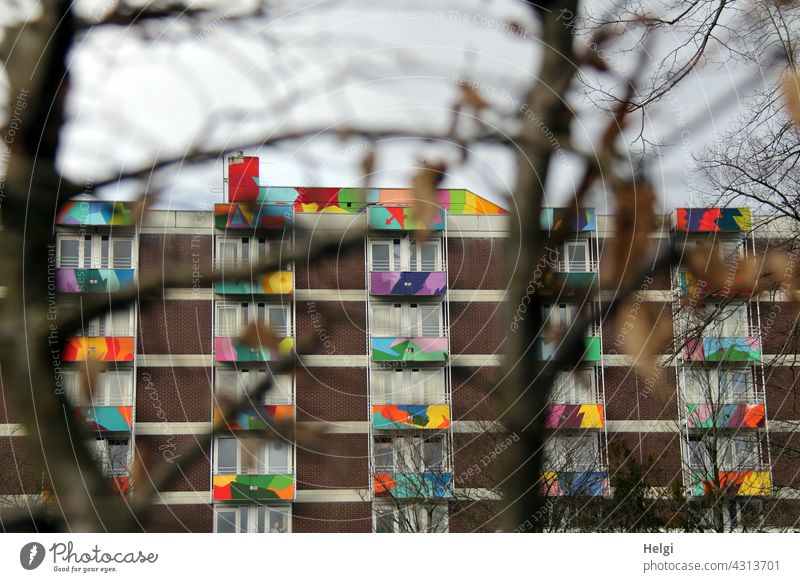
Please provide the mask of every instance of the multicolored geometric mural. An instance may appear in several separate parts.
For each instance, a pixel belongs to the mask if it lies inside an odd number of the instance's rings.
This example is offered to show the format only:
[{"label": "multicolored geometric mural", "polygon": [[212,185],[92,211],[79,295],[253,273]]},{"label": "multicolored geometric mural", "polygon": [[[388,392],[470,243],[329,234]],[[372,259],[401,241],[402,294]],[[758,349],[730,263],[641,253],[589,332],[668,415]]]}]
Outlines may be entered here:
[{"label": "multicolored geometric mural", "polygon": [[372,356],[372,361],[428,362],[446,362],[448,358],[448,339],[444,337],[424,338],[371,338]]},{"label": "multicolored geometric mural", "polygon": [[[584,338],[586,347],[582,360],[584,362],[599,362],[601,358],[601,337],[592,336]],[[535,354],[538,360],[546,360],[552,358],[555,352],[559,340],[555,339],[543,339],[536,342],[536,347]]]},{"label": "multicolored geometric mural", "polygon": [[674,217],[675,229],[682,232],[744,232],[752,229],[751,213],[749,208],[676,208]]},{"label": "multicolored geometric mural", "polygon": [[276,423],[290,422],[294,417],[294,405],[264,405],[262,406],[255,406],[248,410],[241,412],[234,417],[223,420],[219,407],[215,406],[214,413],[214,422],[216,426],[224,426],[229,430],[263,430]]},{"label": "multicolored geometric mural", "polygon": [[56,273],[56,291],[63,293],[99,293],[116,292],[126,287],[132,286],[134,282],[134,269],[77,269],[57,268]]},{"label": "multicolored geometric mural", "polygon": [[444,210],[440,208],[435,208],[435,215],[429,224],[422,224],[416,217],[416,209],[412,206],[374,206],[369,208],[369,225],[371,229],[378,230],[390,230],[394,231],[405,230],[426,230],[439,231],[444,230],[445,219]]},{"label": "multicolored geometric mural", "polygon": [[291,294],[293,290],[293,275],[291,271],[279,271],[257,275],[255,281],[216,281],[213,286],[216,294],[253,294],[257,295],[261,294],[265,295],[278,294]]},{"label": "multicolored geometric mural", "polygon": [[370,275],[370,294],[374,296],[434,296],[443,295],[447,289],[447,274],[443,272],[384,272],[372,271]]},{"label": "multicolored geometric mural", "polygon": [[293,215],[291,207],[286,205],[231,203],[229,204],[215,204],[214,211],[214,223],[216,229],[231,230],[283,229],[291,227]]},{"label": "multicolored geometric mural", "polygon": [[738,338],[695,338],[687,341],[684,349],[684,353],[687,360],[694,361],[720,362],[725,361],[760,361],[762,355],[759,337]]},{"label": "multicolored geometric mural", "polygon": [[100,432],[109,431],[123,431],[130,432],[132,426],[133,412],[133,406],[92,406],[87,407],[77,407],[76,412],[85,423],[87,430]]},{"label": "multicolored geometric mural", "polygon": [[446,429],[450,427],[450,405],[372,405],[372,421],[374,430],[432,429]]},{"label": "multicolored geometric mural", "polygon": [[109,478],[109,482],[111,486],[113,491],[118,493],[123,496],[127,496],[130,492],[132,481],[129,476],[117,476]]},{"label": "multicolored geometric mural", "polygon": [[294,338],[284,338],[280,340],[277,350],[272,350],[266,347],[253,348],[248,345],[243,345],[239,343],[237,338],[223,337],[216,337],[214,341],[215,357],[215,361],[222,362],[262,362],[275,361],[281,357],[290,354],[294,346]]},{"label": "multicolored geometric mural", "polygon": [[56,224],[60,225],[77,226],[131,226],[134,222],[133,214],[130,203],[110,201],[78,201],[67,201],[59,208],[56,218]]},{"label": "multicolored geometric mural", "polygon": [[763,428],[765,424],[765,408],[764,404],[749,405],[745,403],[716,405],[704,403],[697,404],[687,404],[687,422],[689,428],[729,428],[733,429],[746,428]]},{"label": "multicolored geometric mural", "polygon": [[558,472],[549,471],[544,473],[543,480],[544,495],[551,497],[596,496],[607,496],[609,492],[608,472]]},{"label": "multicolored geometric mural", "polygon": [[229,198],[230,202],[254,202],[258,200],[260,175],[259,170],[259,161],[258,157],[248,156],[230,156],[228,159],[228,176]]},{"label": "multicolored geometric mural", "polygon": [[375,473],[373,480],[375,496],[391,496],[397,499],[430,498],[449,498],[453,497],[452,486],[452,473],[429,472],[419,473]]},{"label": "multicolored geometric mural", "polygon": [[293,500],[295,491],[294,476],[290,474],[274,474],[270,475],[214,475],[213,480],[213,501],[220,501],[232,500],[237,501],[282,500]]},{"label": "multicolored geometric mural", "polygon": [[604,428],[604,404],[550,404],[547,409],[547,415],[545,421],[545,427],[549,429],[583,429]]},{"label": "multicolored geometric mural", "polygon": [[595,208],[581,208],[576,211],[565,208],[543,208],[541,212],[541,228],[545,230],[553,230],[561,227],[562,223],[567,225],[568,232],[592,232],[597,230]]},{"label": "multicolored geometric mural", "polygon": [[716,483],[713,479],[711,473],[697,473],[693,474],[692,495],[701,496],[714,491],[719,487],[721,493],[732,496],[769,496],[771,492],[771,475],[769,471],[720,471]]},{"label": "multicolored geometric mural", "polygon": [[64,361],[73,362],[92,360],[101,361],[107,361],[128,362],[133,361],[133,355],[134,341],[132,337],[75,337],[68,339],[64,346],[62,356]]}]

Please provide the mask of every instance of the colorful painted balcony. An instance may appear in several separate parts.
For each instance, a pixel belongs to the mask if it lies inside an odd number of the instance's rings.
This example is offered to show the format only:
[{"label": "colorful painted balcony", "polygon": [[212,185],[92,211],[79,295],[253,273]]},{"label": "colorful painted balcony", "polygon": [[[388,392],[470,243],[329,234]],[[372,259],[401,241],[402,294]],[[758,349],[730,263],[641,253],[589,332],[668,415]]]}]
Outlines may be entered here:
[{"label": "colorful painted balcony", "polygon": [[280,501],[293,500],[295,495],[295,480],[292,474],[230,474],[226,475],[213,475],[213,501]]},{"label": "colorful painted balcony", "polygon": [[253,280],[247,281],[230,280],[216,281],[214,284],[214,291],[218,294],[241,295],[285,295],[293,293],[293,275],[291,271],[277,271],[254,276]]},{"label": "colorful painted balcony", "polygon": [[134,337],[74,337],[67,340],[62,352],[62,359],[67,362],[98,361],[133,362]]},{"label": "colorful painted balcony", "polygon": [[676,231],[691,233],[704,233],[723,232],[740,233],[750,231],[752,227],[751,213],[749,208],[677,208],[673,215],[673,225]]},{"label": "colorful painted balcony", "polygon": [[290,354],[294,346],[294,338],[284,338],[280,340],[277,349],[271,349],[265,346],[254,348],[248,345],[241,343],[238,338],[230,337],[215,337],[214,343],[215,357],[215,361],[220,362],[266,362],[275,361],[286,355]]},{"label": "colorful painted balcony", "polygon": [[372,355],[371,359],[375,362],[406,362],[411,363],[434,362],[446,362],[448,358],[448,338],[444,337],[372,337],[371,341]]},{"label": "colorful painted balcony", "polygon": [[435,271],[431,272],[425,271],[420,272],[406,271],[395,272],[389,271],[371,271],[370,276],[370,295],[375,296],[437,296],[444,295],[447,290],[447,272]]},{"label": "colorful painted balcony", "polygon": [[124,476],[113,476],[108,478],[108,479],[113,491],[125,497],[128,496],[131,490],[132,482],[131,477],[122,475]]},{"label": "colorful painted balcony", "polygon": [[[592,363],[599,362],[601,358],[601,342],[600,337],[595,336],[585,337],[585,348],[582,360],[583,362]],[[535,349],[535,357],[539,360],[547,360],[553,357],[559,340],[553,339],[545,339],[537,341]]]},{"label": "colorful painted balcony", "polygon": [[543,485],[544,495],[551,497],[603,496],[609,496],[609,480],[607,471],[545,471],[543,478]]},{"label": "colorful painted balcony", "polygon": [[135,278],[135,269],[90,269],[68,268],[57,268],[55,273],[56,279],[56,291],[62,293],[112,293],[133,285]]},{"label": "colorful painted balcony", "polygon": [[439,430],[448,429],[451,424],[451,415],[450,406],[446,404],[436,404],[432,405],[372,405],[372,424],[374,430]]},{"label": "colorful painted balcony", "polygon": [[219,407],[215,405],[214,414],[214,420],[215,426],[223,426],[232,431],[243,430],[263,430],[277,423],[291,422],[294,418],[295,414],[295,405],[287,404],[285,405],[265,405],[255,406],[251,409],[243,411],[233,417],[223,419]]},{"label": "colorful painted balcony", "polygon": [[292,206],[288,204],[233,203],[226,203],[222,204],[215,204],[214,213],[214,224],[216,229],[237,231],[242,230],[252,231],[263,230],[281,230],[292,227],[293,221],[293,213]]},{"label": "colorful painted balcony", "polygon": [[602,429],[605,425],[603,404],[552,404],[547,407],[547,415],[545,421],[545,427],[549,429]]},{"label": "colorful painted balcony", "polygon": [[423,230],[440,231],[444,230],[445,214],[441,207],[431,207],[430,216],[422,220],[418,218],[418,212],[415,207],[406,205],[381,205],[369,207],[369,227],[374,230],[385,231],[404,231]]},{"label": "colorful painted balcony", "polygon": [[695,472],[692,476],[692,496],[703,496],[707,494],[712,494],[734,496],[770,496],[772,491],[771,475],[769,471],[720,471],[716,480],[712,478],[713,473]]},{"label": "colorful painted balcony", "polygon": [[748,404],[744,403],[732,404],[720,404],[696,403],[687,405],[687,424],[689,429],[705,429],[716,428],[743,429],[747,428],[754,429],[765,428],[765,404]]},{"label": "colorful painted balcony", "polygon": [[131,432],[133,417],[133,406],[109,406],[80,406],[75,408],[76,413],[84,423],[86,430],[93,432]]},{"label": "colorful painted balcony", "polygon": [[452,484],[452,473],[427,471],[419,473],[376,472],[373,476],[373,490],[376,497],[392,497],[396,499],[425,499],[440,498],[444,499],[453,497]]},{"label": "colorful painted balcony", "polygon": [[689,361],[724,362],[759,362],[762,356],[760,340],[756,337],[726,337],[724,338],[696,338],[687,341],[684,350],[684,357]]},{"label": "colorful painted balcony", "polygon": [[61,206],[56,217],[56,224],[64,226],[131,226],[135,223],[131,203],[115,201],[68,201]]},{"label": "colorful painted balcony", "polygon": [[575,210],[571,210],[567,208],[543,208],[541,212],[541,228],[545,230],[553,230],[562,228],[562,225],[566,225],[566,232],[593,232],[597,230],[595,208],[582,208]]}]

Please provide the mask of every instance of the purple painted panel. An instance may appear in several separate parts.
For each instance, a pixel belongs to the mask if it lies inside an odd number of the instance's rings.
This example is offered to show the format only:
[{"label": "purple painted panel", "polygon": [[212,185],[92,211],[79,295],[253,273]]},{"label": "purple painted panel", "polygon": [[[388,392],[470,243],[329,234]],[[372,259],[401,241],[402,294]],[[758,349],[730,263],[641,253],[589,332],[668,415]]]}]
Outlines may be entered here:
[{"label": "purple painted panel", "polygon": [[371,272],[370,295],[397,295],[428,296],[443,295],[447,289],[446,272]]}]

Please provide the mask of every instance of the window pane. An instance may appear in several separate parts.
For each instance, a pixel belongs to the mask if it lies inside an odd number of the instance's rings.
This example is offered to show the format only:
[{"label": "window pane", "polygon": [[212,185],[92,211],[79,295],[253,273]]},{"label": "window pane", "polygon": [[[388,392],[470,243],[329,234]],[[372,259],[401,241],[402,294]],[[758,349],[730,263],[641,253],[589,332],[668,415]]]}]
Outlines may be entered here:
[{"label": "window pane", "polygon": [[271,307],[269,310],[269,324],[275,332],[277,334],[283,336],[288,335],[287,309],[282,307]]},{"label": "window pane", "polygon": [[425,468],[431,470],[439,470],[443,469],[444,453],[443,439],[437,438],[435,439],[427,439],[423,445],[423,459]]},{"label": "window pane", "polygon": [[236,511],[233,509],[226,509],[224,510],[217,510],[216,521],[216,531],[219,533],[236,533]]},{"label": "window pane", "polygon": [[103,405],[119,406],[124,405],[130,402],[131,383],[131,373],[127,371],[108,371],[102,374],[104,382],[104,388],[101,400]]},{"label": "window pane", "polygon": [[101,249],[100,258],[100,268],[111,268],[112,266],[110,260],[110,250],[109,245],[110,245],[108,237],[102,236],[100,243],[100,251]]},{"label": "window pane", "polygon": [[382,441],[384,442],[376,442],[374,447],[375,463],[376,472],[390,472],[394,470],[394,455],[393,446],[391,442]]},{"label": "window pane", "polygon": [[239,532],[242,533],[248,533],[248,522],[249,506],[244,506],[239,508],[240,517],[240,521]]},{"label": "window pane", "polygon": [[289,530],[289,513],[287,509],[271,509],[269,512],[270,533],[287,533]]},{"label": "window pane", "polygon": [[219,253],[218,260],[221,265],[236,265],[238,262],[238,249],[239,243],[236,241],[220,241],[219,246]]},{"label": "window pane", "polygon": [[80,241],[71,239],[62,239],[60,242],[60,259],[59,266],[66,268],[78,268],[80,265],[79,261]]},{"label": "window pane", "polygon": [[127,441],[119,440],[121,441],[110,441],[108,448],[109,460],[108,458],[109,474],[111,476],[120,476],[128,474],[128,457],[129,447]]},{"label": "window pane", "polygon": [[420,318],[421,329],[419,331],[421,337],[437,337],[441,335],[440,322],[440,309],[438,305],[428,306],[421,306],[418,307]]},{"label": "window pane", "polygon": [[573,244],[568,242],[567,246],[568,264],[568,271],[582,271],[586,269],[587,255],[587,249],[586,245],[579,243]]},{"label": "window pane", "polygon": [[401,240],[397,239],[393,240],[392,247],[393,247],[392,256],[392,263],[391,267],[395,270],[401,270]]},{"label": "window pane", "polygon": [[289,473],[289,448],[286,442],[279,440],[271,440],[269,443],[269,473]]},{"label": "window pane", "polygon": [[438,243],[427,242],[423,244],[421,248],[421,271],[434,271],[438,269]]},{"label": "window pane", "polygon": [[372,243],[372,270],[377,271],[390,271],[390,245],[387,241],[386,243]]},{"label": "window pane", "polygon": [[233,438],[219,438],[217,442],[217,451],[216,468],[219,473],[237,473],[237,439]]},{"label": "window pane", "polygon": [[261,506],[256,507],[257,520],[257,524],[256,533],[266,533],[266,525],[268,517],[268,508]]},{"label": "window pane", "polygon": [[427,371],[423,372],[424,391],[425,403],[440,403],[444,401],[444,394],[445,390],[444,381],[444,370],[435,370],[433,371]]},{"label": "window pane", "polygon": [[239,308],[236,306],[230,306],[217,305],[217,319],[216,323],[217,331],[217,335],[221,337],[233,337],[239,334]]},{"label": "window pane", "polygon": [[375,529],[376,533],[394,533],[394,525],[395,521],[391,509],[387,508],[376,508]]}]

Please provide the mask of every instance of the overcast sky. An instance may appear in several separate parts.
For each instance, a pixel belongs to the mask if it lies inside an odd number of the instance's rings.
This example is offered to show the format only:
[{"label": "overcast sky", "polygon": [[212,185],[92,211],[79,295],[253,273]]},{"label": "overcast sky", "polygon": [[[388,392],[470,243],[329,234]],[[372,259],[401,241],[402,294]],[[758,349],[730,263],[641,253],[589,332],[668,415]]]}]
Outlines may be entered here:
[{"label": "overcast sky", "polygon": [[[72,56],[71,101],[61,161],[67,176],[75,180],[98,180],[152,163],[155,158],[182,156],[193,142],[206,149],[224,149],[288,130],[337,127],[348,124],[369,127],[391,126],[445,134],[452,119],[451,107],[458,97],[457,78],[473,78],[496,112],[507,115],[519,109],[522,92],[533,83],[541,52],[533,39],[539,27],[523,4],[510,0],[462,0],[450,2],[367,2],[360,0],[327,2],[275,2],[278,18],[236,26],[214,19],[192,29],[175,23],[142,39],[123,28],[107,28],[88,34]],[[691,157],[708,146],[737,113],[742,82],[754,72],[715,65],[692,74],[671,97],[652,109],[644,127],[653,142],[668,140],[650,167],[667,210],[675,205],[699,203],[692,191],[699,185]],[[362,184],[361,164],[366,145],[361,141],[318,138],[247,151],[260,156],[262,183],[278,186],[354,186]],[[454,163],[443,187],[467,188],[505,206],[514,180],[512,153],[495,145],[473,148],[464,167]],[[373,187],[406,187],[419,158],[459,160],[461,153],[457,147],[398,139],[379,143]],[[170,177],[161,206],[175,208],[207,207],[222,198],[222,162],[187,165]],[[550,184],[550,205],[565,205],[581,166],[572,158],[560,156]],[[607,116],[577,97],[578,116],[574,124],[575,144],[588,149]],[[103,194],[127,199],[142,192],[138,183]],[[225,3],[227,17],[247,8],[246,3]],[[102,12],[103,2],[81,2],[81,9]],[[604,209],[606,197],[598,190],[593,204]],[[503,116],[489,111],[486,122],[499,122]],[[520,24],[525,33],[509,29],[508,22]],[[654,53],[671,45],[667,37]]]}]

